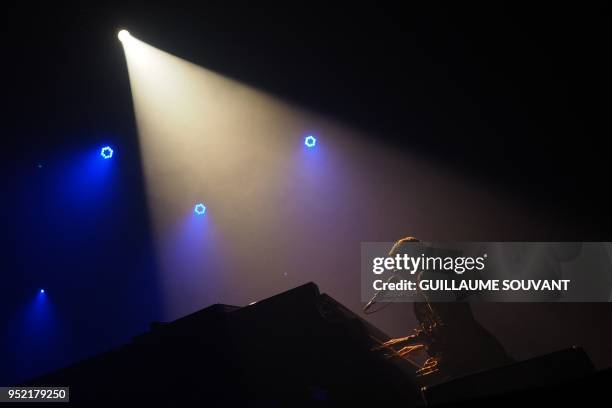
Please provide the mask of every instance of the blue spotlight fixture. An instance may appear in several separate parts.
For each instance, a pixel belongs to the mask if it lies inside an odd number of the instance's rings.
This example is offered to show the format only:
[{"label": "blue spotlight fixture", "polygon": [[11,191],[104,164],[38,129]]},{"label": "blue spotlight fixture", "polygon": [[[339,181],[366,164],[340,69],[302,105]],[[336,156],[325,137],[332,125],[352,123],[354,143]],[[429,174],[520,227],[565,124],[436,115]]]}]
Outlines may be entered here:
[{"label": "blue spotlight fixture", "polygon": [[114,153],[112,148],[110,146],[106,146],[101,149],[100,154],[104,159],[108,159],[112,158],[113,154]]},{"label": "blue spotlight fixture", "polygon": [[199,216],[203,216],[205,214],[206,210],[205,204],[199,203],[195,205],[194,209],[194,213]]},{"label": "blue spotlight fixture", "polygon": [[316,144],[316,139],[314,136],[310,135],[304,139],[304,144],[309,148],[313,148]]},{"label": "blue spotlight fixture", "polygon": [[44,294],[45,292],[45,290],[44,289],[40,289],[39,292],[40,294]]}]

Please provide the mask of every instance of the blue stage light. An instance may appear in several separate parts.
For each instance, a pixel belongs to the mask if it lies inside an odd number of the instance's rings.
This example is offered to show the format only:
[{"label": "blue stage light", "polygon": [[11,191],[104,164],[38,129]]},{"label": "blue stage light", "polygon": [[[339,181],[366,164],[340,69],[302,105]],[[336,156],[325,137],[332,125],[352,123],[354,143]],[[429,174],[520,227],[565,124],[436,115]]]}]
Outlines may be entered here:
[{"label": "blue stage light", "polygon": [[106,146],[102,148],[100,154],[104,159],[108,159],[112,158],[113,154],[114,153],[112,148],[110,146]]},{"label": "blue stage light", "polygon": [[194,213],[197,215],[201,216],[205,214],[206,210],[205,204],[199,203],[195,205],[194,209]]},{"label": "blue stage light", "polygon": [[304,143],[307,147],[311,148],[315,146],[316,144],[316,139],[314,136],[310,135],[305,138]]},{"label": "blue stage light", "polygon": [[40,289],[39,293],[42,294],[46,293],[45,292],[45,290],[44,289]]}]

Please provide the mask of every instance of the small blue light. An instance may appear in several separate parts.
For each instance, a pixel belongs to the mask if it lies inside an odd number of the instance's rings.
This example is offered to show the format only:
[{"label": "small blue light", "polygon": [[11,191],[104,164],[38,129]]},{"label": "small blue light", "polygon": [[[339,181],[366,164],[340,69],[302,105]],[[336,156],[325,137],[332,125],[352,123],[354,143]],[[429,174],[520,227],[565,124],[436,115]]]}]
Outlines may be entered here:
[{"label": "small blue light", "polygon": [[40,289],[39,293],[42,294],[46,293],[45,292],[45,290],[44,289]]},{"label": "small blue light", "polygon": [[307,147],[311,148],[315,146],[316,144],[316,139],[314,136],[310,135],[305,138],[304,143]]},{"label": "small blue light", "polygon": [[101,155],[104,159],[108,159],[112,158],[113,154],[113,150],[110,146],[106,146],[102,148],[100,153]]},{"label": "small blue light", "polygon": [[206,210],[205,204],[199,203],[195,205],[194,209],[194,213],[197,215],[202,216],[205,214]]}]

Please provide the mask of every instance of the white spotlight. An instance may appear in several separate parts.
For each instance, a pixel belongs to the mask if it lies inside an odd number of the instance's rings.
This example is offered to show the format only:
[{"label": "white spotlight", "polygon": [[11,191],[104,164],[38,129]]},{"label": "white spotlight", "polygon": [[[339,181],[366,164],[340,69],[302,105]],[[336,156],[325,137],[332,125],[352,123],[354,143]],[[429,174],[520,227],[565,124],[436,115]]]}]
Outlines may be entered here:
[{"label": "white spotlight", "polygon": [[131,38],[131,36],[129,32],[127,30],[123,29],[118,32],[118,39],[122,42],[124,42]]}]

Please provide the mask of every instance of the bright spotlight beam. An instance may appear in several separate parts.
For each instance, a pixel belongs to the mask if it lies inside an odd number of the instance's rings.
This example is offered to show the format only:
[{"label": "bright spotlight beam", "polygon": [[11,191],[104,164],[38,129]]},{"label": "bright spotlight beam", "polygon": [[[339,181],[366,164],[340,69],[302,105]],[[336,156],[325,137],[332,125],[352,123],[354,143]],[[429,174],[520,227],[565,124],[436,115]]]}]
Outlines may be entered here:
[{"label": "bright spotlight beam", "polygon": [[[338,300],[359,309],[363,306],[354,296],[348,297],[344,279],[331,277],[321,265],[337,265],[342,269],[350,269],[361,238],[376,232],[390,236],[397,234],[396,225],[408,225],[415,231],[433,231],[450,239],[477,226],[485,227],[481,215],[502,211],[539,228],[546,225],[540,218],[511,205],[504,195],[498,195],[419,154],[399,151],[376,141],[375,133],[367,137],[358,130],[294,105],[167,53],[130,36],[123,44],[128,70],[141,152],[143,172],[159,271],[159,286],[164,302],[164,319],[173,320],[222,299],[234,304],[247,304],[254,298],[262,298],[286,289],[286,277],[275,272],[291,269],[294,280],[323,280],[345,295]],[[406,183],[406,174],[418,174],[418,195],[394,186]],[[456,213],[469,209],[450,233],[447,228]],[[335,251],[322,250],[315,256],[304,256],[304,249],[314,250],[329,247]],[[214,212],[209,214],[202,200],[214,200]],[[448,191],[453,191],[452,212],[447,206]],[[346,182],[357,173],[364,182]],[[422,218],[417,210],[422,207],[431,209]],[[358,278],[349,286],[359,293]],[[119,144],[112,160],[119,158]]]},{"label": "bright spotlight beam", "polygon": [[127,30],[123,29],[118,32],[118,39],[122,42],[124,42],[130,39],[131,37],[130,33]]}]

